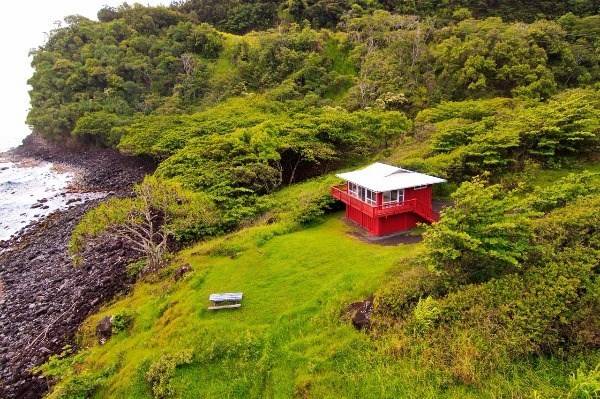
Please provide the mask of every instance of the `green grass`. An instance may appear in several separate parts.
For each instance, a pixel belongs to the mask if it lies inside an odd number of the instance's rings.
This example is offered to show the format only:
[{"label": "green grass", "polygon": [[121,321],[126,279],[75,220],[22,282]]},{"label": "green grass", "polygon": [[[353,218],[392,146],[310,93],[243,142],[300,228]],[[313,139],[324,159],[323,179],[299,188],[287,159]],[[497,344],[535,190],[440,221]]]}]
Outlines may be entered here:
[{"label": "green grass", "polygon": [[[226,236],[196,245],[178,254],[164,274],[137,283],[131,293],[106,306],[84,323],[79,336],[80,353],[65,360],[50,362],[45,368],[46,374],[60,379],[50,397],[81,397],[82,392],[101,398],[152,398],[152,390],[146,376],[152,365],[168,363],[168,354],[193,353],[191,363],[180,365],[171,372],[164,372],[164,384],[172,389],[174,398],[278,398],[299,397],[322,398],[531,398],[535,390],[543,397],[560,397],[568,388],[568,377],[584,361],[594,365],[594,359],[583,357],[568,360],[539,358],[516,363],[477,386],[462,385],[433,367],[426,369],[416,360],[403,355],[403,343],[393,334],[376,337],[354,330],[343,311],[349,303],[366,298],[397,272],[406,269],[410,257],[422,255],[422,244],[387,246],[365,243],[350,234],[353,228],[344,223],[340,213],[326,217],[322,224],[302,229],[294,220],[314,199],[324,194],[337,179],[330,175],[288,187],[273,194],[274,207],[252,225]],[[104,316],[133,313],[133,323],[129,330],[115,335],[104,346],[96,345],[95,327]],[[239,310],[214,312],[206,311],[208,294],[223,291],[244,291],[243,307]],[[194,270],[179,281],[174,281],[170,272],[187,262]],[[542,182],[555,177],[542,170],[534,177]]]},{"label": "green grass", "polygon": [[[93,341],[93,328],[100,318],[127,310],[134,311],[135,320],[131,331],[112,338],[106,345],[90,347],[80,370],[100,370],[116,364],[117,371],[108,378],[106,386],[97,392],[97,397],[147,397],[151,394],[143,377],[149,363],[164,353],[175,353],[189,348],[194,351],[194,364],[179,368],[172,383],[186,397],[290,397],[297,390],[308,390],[334,396],[342,384],[356,394],[365,388],[354,383],[364,378],[363,373],[370,374],[371,366],[364,356],[372,350],[372,343],[340,317],[346,305],[371,294],[389,270],[401,264],[401,260],[420,250],[416,245],[385,247],[365,243],[347,234],[348,227],[337,214],[318,226],[273,238],[262,246],[252,246],[235,259],[205,254],[211,243],[194,247],[182,253],[176,263],[189,262],[195,271],[182,281],[176,282],[168,278],[152,283],[139,283],[133,292],[89,319],[83,329],[82,342],[89,344]],[[206,308],[208,294],[223,291],[244,291],[243,307],[235,311],[209,312]],[[252,240],[251,228],[246,236]],[[372,379],[369,384],[379,385]]]},{"label": "green grass", "polygon": [[222,33],[224,47],[223,50],[215,62],[213,72],[214,74],[213,79],[217,80],[220,79],[224,79],[231,74],[231,70],[236,67],[232,64],[233,51],[237,45],[245,41],[249,43],[255,42],[250,35],[243,36],[227,33]]},{"label": "green grass", "polygon": [[[432,398],[529,397],[534,389],[547,393],[558,394],[566,384],[566,375],[578,366],[546,358],[518,364],[504,374],[493,376],[485,386],[471,387],[458,384],[441,375],[420,368],[416,359],[408,359],[397,354],[403,344],[392,336],[375,339],[355,330],[343,316],[344,310],[349,303],[365,298],[396,271],[406,267],[405,259],[421,254],[420,244],[389,247],[365,243],[348,233],[353,229],[342,221],[341,214],[335,214],[317,226],[275,236],[264,243],[265,226],[250,227],[223,239],[199,245],[182,252],[172,266],[190,263],[194,270],[177,283],[168,275],[137,284],[131,294],[116,301],[88,319],[81,331],[80,343],[87,347],[67,370],[59,369],[62,379],[50,397],[73,397],[65,393],[89,383],[98,398],[147,398],[153,395],[145,376],[152,363],[165,359],[164,354],[177,354],[187,350],[194,352],[192,363],[180,365],[167,381],[177,398],[277,398],[300,397],[324,398]],[[103,347],[95,344],[94,327],[102,317],[124,312],[134,312],[134,321],[130,330],[114,336]],[[239,310],[212,312],[206,310],[208,294],[223,291],[244,291],[243,307]],[[234,258],[214,255],[215,249],[227,245],[240,246],[243,240],[245,249]]]},{"label": "green grass", "polygon": [[540,169],[531,173],[530,184],[537,186],[548,186],[572,173],[579,173],[585,171],[596,173],[600,173],[600,162],[586,160],[585,162],[574,162],[561,168],[553,169]]}]

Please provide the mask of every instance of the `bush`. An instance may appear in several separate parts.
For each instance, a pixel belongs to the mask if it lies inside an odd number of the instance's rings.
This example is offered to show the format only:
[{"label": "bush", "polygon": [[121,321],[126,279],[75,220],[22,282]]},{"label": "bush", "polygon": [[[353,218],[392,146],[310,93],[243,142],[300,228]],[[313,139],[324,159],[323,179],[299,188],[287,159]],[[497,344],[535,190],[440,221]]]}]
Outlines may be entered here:
[{"label": "bush", "polygon": [[391,277],[388,282],[376,292],[374,302],[375,310],[377,314],[382,316],[403,317],[407,315],[421,299],[434,295],[440,294],[442,291],[441,280],[433,273],[424,267],[412,264],[409,269]]},{"label": "bush", "polygon": [[418,335],[422,335],[426,333],[434,327],[438,317],[440,314],[440,310],[435,301],[432,297],[428,296],[419,300],[414,308],[412,315],[412,319],[410,320],[408,329],[412,330],[413,334]]},{"label": "bush", "polygon": [[92,397],[97,390],[102,386],[110,375],[114,374],[119,367],[120,363],[120,359],[114,364],[96,371],[81,373],[76,373],[77,366],[85,359],[86,352],[73,353],[73,348],[67,346],[62,354],[51,356],[47,362],[34,371],[41,372],[49,380],[59,379],[64,382],[59,389],[54,389],[48,396],[49,398],[72,399],[78,399]]},{"label": "bush", "polygon": [[535,211],[523,207],[517,199],[517,192],[508,190],[499,185],[487,186],[480,178],[473,181],[463,183],[452,196],[455,205],[443,210],[441,220],[425,232],[424,241],[428,250],[428,258],[432,267],[456,283],[480,282],[520,269],[529,252],[532,235],[531,218],[536,215]]},{"label": "bush", "polygon": [[176,368],[183,365],[192,364],[193,353],[190,349],[173,354],[164,354],[157,360],[152,363],[145,375],[148,383],[149,383],[152,390],[153,397],[160,399],[172,397],[176,392],[171,384],[171,380],[175,374]]},{"label": "bush", "polygon": [[[597,266],[600,255],[600,211],[600,179],[589,172],[563,178],[549,187],[526,191],[520,188],[510,191],[499,185],[486,186],[479,180],[463,183],[454,196],[455,206],[445,211],[440,222],[428,228],[425,241],[429,255],[424,261],[432,270],[442,272],[431,278],[428,271],[413,269],[387,284],[376,294],[377,326],[392,326],[391,333],[399,330],[404,353],[419,359],[425,367],[432,366],[465,383],[475,384],[513,362],[534,355],[558,354],[563,355],[597,347],[600,341],[597,331],[600,321],[597,315],[600,304],[600,271]],[[594,390],[597,375],[579,372],[572,380],[572,395],[586,395]]]},{"label": "bush", "polygon": [[111,317],[112,330],[112,334],[115,335],[121,332],[128,330],[131,325],[132,325],[134,318],[133,314],[129,310],[125,310],[116,314]]},{"label": "bush", "polygon": [[120,135],[117,127],[121,126],[127,123],[128,119],[114,114],[103,111],[88,113],[78,119],[73,130],[73,135],[86,141],[89,141],[95,144],[110,147],[116,146],[120,139]]},{"label": "bush", "polygon": [[295,218],[295,222],[305,226],[312,224],[320,220],[322,216],[340,206],[339,202],[334,199],[329,193],[328,193],[310,201],[301,208]]},{"label": "bush", "polygon": [[551,166],[575,155],[579,157],[591,155],[600,148],[600,100],[596,91],[584,89],[573,89],[554,96],[547,102],[529,102],[505,99],[498,99],[449,103],[444,103],[434,108],[423,111],[417,116],[417,124],[433,124],[433,129],[430,152],[424,162],[431,169],[439,171],[457,181],[489,171],[497,175],[509,171],[522,170],[529,161],[537,162],[545,166]]},{"label": "bush", "polygon": [[580,368],[569,379],[570,390],[567,396],[568,399],[595,399],[600,398],[600,364],[593,369],[586,372],[584,369]]}]

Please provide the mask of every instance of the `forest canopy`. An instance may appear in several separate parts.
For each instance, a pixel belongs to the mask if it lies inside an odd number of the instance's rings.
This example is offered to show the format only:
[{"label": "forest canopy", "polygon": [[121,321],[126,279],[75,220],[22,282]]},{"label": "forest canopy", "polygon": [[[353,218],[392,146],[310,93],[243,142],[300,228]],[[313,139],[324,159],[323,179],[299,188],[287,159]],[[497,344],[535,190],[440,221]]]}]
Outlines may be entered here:
[{"label": "forest canopy", "polygon": [[[204,192],[223,210],[223,229],[230,229],[261,211],[261,198],[284,186],[368,159],[376,154],[389,154],[403,142],[425,140],[426,153],[402,157],[404,164],[461,182],[483,172],[502,173],[521,170],[531,161],[550,167],[570,157],[591,154],[598,149],[600,57],[600,18],[586,1],[552,7],[546,1],[529,5],[548,18],[507,18],[501,6],[484,9],[468,1],[437,9],[435,2],[419,2],[418,9],[409,10],[405,3],[325,1],[257,2],[231,1],[217,4],[197,0],[175,3],[169,7],[123,6],[99,10],[98,22],[74,15],[65,19],[65,25],[52,31],[47,42],[33,52],[29,122],[33,129],[59,142],[74,140],[116,148],[129,154],[154,158],[159,164],[157,176],[178,181],[187,189]],[[233,27],[242,21],[250,25]]]}]

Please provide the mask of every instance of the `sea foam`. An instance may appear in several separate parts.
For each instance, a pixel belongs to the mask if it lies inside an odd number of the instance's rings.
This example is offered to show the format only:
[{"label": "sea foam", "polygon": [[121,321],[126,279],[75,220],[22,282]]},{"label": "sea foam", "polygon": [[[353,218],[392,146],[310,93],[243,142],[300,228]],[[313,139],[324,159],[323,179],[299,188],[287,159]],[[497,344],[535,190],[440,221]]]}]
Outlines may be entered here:
[{"label": "sea foam", "polygon": [[0,162],[0,241],[8,239],[13,235],[32,222],[40,219],[59,209],[65,209],[71,204],[95,198],[103,197],[105,193],[78,193],[68,192],[69,185],[75,177],[74,173],[56,170],[51,163],[40,163],[32,165],[22,165],[10,162]]}]

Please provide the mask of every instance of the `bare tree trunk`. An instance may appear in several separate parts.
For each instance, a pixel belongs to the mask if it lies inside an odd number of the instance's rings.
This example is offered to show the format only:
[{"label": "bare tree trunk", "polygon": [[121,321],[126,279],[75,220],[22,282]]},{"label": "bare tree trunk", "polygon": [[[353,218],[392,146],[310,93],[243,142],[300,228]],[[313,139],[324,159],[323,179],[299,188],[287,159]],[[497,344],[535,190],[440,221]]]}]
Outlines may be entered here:
[{"label": "bare tree trunk", "polygon": [[294,180],[297,169],[299,165],[303,158],[300,154],[291,172],[290,178],[288,184],[292,184]]},{"label": "bare tree trunk", "polygon": [[126,223],[116,228],[115,234],[130,243],[132,249],[146,257],[147,261],[147,271],[155,271],[161,267],[167,247],[169,232],[157,225],[159,216],[154,212],[146,198],[142,195],[141,197],[144,204],[142,209],[130,214]]}]

